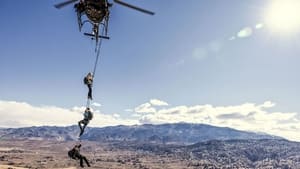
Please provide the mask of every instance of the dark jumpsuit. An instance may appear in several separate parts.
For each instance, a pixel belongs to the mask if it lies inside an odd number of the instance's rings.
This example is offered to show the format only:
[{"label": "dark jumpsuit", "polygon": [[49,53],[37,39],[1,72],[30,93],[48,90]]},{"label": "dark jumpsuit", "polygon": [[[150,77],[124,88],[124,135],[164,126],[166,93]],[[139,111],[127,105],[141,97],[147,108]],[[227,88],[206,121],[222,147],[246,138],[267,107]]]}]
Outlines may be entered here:
[{"label": "dark jumpsuit", "polygon": [[84,164],[83,164],[85,160],[85,162],[89,168],[90,166],[90,165],[86,157],[80,154],[80,150],[81,144],[78,145],[75,145],[74,148],[69,151],[68,154],[71,158],[76,160],[79,159],[80,161],[80,166],[83,167],[84,167]]}]

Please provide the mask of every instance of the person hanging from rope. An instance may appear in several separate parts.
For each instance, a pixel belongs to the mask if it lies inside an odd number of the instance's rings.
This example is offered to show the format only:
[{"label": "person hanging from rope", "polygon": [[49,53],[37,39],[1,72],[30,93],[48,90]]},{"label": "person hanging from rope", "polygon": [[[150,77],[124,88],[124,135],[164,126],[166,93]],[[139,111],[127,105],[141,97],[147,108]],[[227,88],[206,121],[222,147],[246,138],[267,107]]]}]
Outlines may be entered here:
[{"label": "person hanging from rope", "polygon": [[84,113],[84,119],[78,122],[78,124],[80,128],[80,132],[79,137],[81,137],[81,136],[84,132],[84,131],[90,120],[92,120],[93,116],[93,113],[91,111],[89,107],[87,107]]},{"label": "person hanging from rope", "polygon": [[86,84],[89,90],[88,93],[88,99],[92,100],[92,88],[93,80],[93,76],[91,72],[90,72],[85,76],[84,80],[84,84]]},{"label": "person hanging from rope", "polygon": [[85,162],[89,168],[90,166],[90,165],[86,157],[80,154],[80,152],[81,144],[79,144],[81,143],[77,144],[69,151],[68,152],[68,156],[73,159],[76,160],[80,160],[80,165],[83,169],[84,168],[83,161],[85,161]]}]

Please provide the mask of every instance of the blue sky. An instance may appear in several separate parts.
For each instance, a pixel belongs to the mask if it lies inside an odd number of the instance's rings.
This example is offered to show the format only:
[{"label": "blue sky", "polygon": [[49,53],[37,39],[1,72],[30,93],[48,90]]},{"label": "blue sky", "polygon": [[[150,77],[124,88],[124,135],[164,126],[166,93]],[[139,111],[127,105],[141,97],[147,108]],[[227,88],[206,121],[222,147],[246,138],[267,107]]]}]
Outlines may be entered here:
[{"label": "blue sky", "polygon": [[[225,107],[236,106],[252,103],[258,106],[271,102],[274,106],[267,106],[271,112],[300,112],[299,98],[300,80],[298,74],[300,70],[299,65],[300,43],[299,32],[285,33],[272,30],[272,25],[266,25],[266,12],[273,1],[269,0],[264,1],[258,0],[247,1],[235,0],[228,1],[216,0],[163,1],[155,0],[148,1],[126,0],[128,2],[156,12],[155,16],[149,16],[115,4],[112,8],[109,29],[110,40],[104,40],[94,84],[94,101],[102,105],[99,111],[106,115],[114,115],[128,120],[137,107],[156,99],[168,104],[169,108],[180,106],[192,107],[196,105],[209,105]],[[95,60],[94,43],[79,32],[75,12],[71,5],[60,10],[55,9],[53,5],[62,1],[54,0],[44,1],[34,0],[13,2],[9,0],[2,0],[0,7],[0,20],[2,21],[0,35],[0,76],[2,80],[0,84],[0,99],[4,102],[14,101],[18,103],[25,102],[34,107],[45,106],[52,106],[68,109],[85,105],[87,89],[82,83],[82,79],[88,71],[91,71]],[[84,31],[89,31],[89,26],[85,25]],[[125,111],[130,108],[133,112]]]}]

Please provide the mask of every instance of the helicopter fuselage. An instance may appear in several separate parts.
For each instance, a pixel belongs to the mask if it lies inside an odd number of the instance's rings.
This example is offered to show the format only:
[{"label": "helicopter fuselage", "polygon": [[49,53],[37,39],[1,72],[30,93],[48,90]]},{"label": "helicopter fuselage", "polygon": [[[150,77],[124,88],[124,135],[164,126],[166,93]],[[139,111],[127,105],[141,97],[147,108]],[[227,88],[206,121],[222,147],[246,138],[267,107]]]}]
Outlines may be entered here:
[{"label": "helicopter fuselage", "polygon": [[[96,40],[96,45],[97,43],[99,38],[109,39],[108,35],[107,37],[108,27],[109,16],[110,12],[109,9],[112,5],[112,3],[109,3],[108,0],[67,0],[63,2],[55,5],[54,6],[58,9],[59,9],[67,5],[77,2],[79,2],[74,5],[74,7],[77,13],[78,24],[79,26],[79,31],[81,31],[82,26],[87,22],[91,23],[93,27],[93,28],[91,33],[84,33],[85,35],[90,36],[94,39]],[[154,15],[154,12],[149,11],[130,4],[126,3],[121,0],[113,0],[114,2],[129,8],[145,13],[150,15]],[[84,20],[82,20],[82,18],[83,14],[84,15],[88,18]],[[99,27],[104,29],[102,29],[99,33]]]},{"label": "helicopter fuselage", "polygon": [[85,14],[90,21],[94,24],[98,24],[101,23],[104,18],[108,16],[109,11],[108,10],[108,6],[106,0],[85,0],[83,1],[78,2],[80,3],[75,4],[76,11],[81,15]]}]

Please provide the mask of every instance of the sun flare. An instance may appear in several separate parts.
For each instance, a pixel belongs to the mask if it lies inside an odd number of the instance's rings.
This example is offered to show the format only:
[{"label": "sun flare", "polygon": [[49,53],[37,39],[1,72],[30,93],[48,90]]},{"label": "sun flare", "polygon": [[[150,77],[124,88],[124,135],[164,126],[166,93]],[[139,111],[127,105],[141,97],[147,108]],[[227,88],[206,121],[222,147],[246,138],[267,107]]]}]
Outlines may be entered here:
[{"label": "sun flare", "polygon": [[274,32],[283,33],[291,33],[300,32],[300,0],[274,0],[270,1],[270,4],[266,11],[265,18],[265,22],[268,27]]}]

